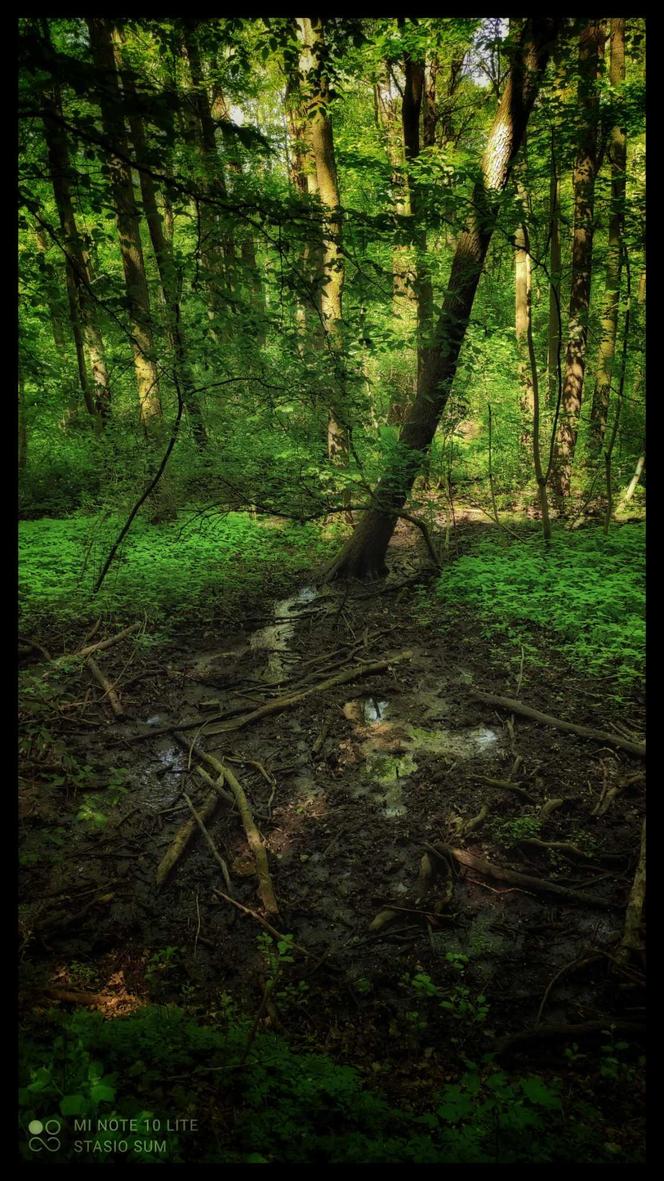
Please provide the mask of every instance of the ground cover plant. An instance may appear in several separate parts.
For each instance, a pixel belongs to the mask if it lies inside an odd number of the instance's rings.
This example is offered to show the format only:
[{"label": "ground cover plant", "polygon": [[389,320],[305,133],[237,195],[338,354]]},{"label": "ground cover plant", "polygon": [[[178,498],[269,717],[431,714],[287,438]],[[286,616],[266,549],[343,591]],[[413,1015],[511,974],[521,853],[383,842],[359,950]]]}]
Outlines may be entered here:
[{"label": "ground cover plant", "polygon": [[606,536],[601,528],[591,527],[575,532],[555,530],[553,544],[545,550],[536,532],[525,538],[506,537],[497,530],[447,567],[436,585],[436,596],[454,612],[471,610],[489,636],[503,636],[518,649],[523,644],[530,652],[537,651],[536,633],[545,633],[555,647],[581,673],[612,676],[616,693],[643,680],[645,643],[645,532],[643,524],[630,524]]}]

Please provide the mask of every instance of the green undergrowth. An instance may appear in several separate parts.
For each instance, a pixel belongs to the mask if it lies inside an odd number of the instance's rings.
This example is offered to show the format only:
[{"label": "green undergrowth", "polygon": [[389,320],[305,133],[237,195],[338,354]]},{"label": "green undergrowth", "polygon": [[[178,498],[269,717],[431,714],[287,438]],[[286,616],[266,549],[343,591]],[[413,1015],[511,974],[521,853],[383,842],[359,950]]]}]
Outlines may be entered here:
[{"label": "green undergrowth", "polygon": [[99,518],[77,514],[67,518],[24,521],[20,524],[19,599],[22,629],[27,632],[47,630],[57,624],[96,618],[101,612],[132,620],[144,613],[165,632],[195,618],[202,622],[232,615],[266,593],[291,588],[295,580],[312,575],[331,549],[333,542],[318,526],[255,518],[246,513],[210,514],[182,511],[175,521],[154,525],[138,517],[114,561],[98,595],[92,595],[93,584],[124,521],[118,514]]},{"label": "green undergrowth", "polygon": [[441,575],[435,589],[441,608],[426,604],[431,620],[439,613],[447,623],[460,613],[472,613],[486,637],[508,640],[519,663],[521,648],[526,658],[535,663],[542,660],[542,642],[562,653],[573,668],[587,675],[612,678],[615,697],[643,678],[645,643],[644,599],[645,593],[645,525],[625,524],[605,534],[599,526],[572,532],[556,527],[550,547],[545,548],[539,533],[518,540],[499,532],[472,543],[471,551],[455,560]]},{"label": "green undergrowth", "polygon": [[[594,1162],[625,1159],[624,1151],[606,1127],[601,1113],[578,1095],[569,1103],[561,1079],[529,1073],[506,1073],[489,1056],[480,1064],[467,1062],[465,1074],[434,1092],[425,1112],[398,1108],[377,1091],[366,1087],[360,1071],[321,1054],[296,1052],[281,1035],[262,1032],[251,1041],[251,1021],[243,1021],[228,1005],[212,1025],[202,1025],[176,1006],[149,1006],[128,1016],[111,1019],[84,1010],[68,1016],[49,1013],[32,1036],[23,1036],[19,1142],[24,1161],[47,1157],[39,1143],[52,1135],[50,1163],[400,1163]],[[612,1058],[623,1084],[630,1068],[612,1046]]]}]

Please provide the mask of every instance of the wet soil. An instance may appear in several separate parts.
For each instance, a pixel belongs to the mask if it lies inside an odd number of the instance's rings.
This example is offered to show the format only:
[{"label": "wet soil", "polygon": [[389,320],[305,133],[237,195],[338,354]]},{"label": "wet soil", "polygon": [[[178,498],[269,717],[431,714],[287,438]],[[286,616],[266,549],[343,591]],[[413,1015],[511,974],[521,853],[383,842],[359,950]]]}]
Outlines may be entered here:
[{"label": "wet soil", "polygon": [[[245,789],[267,849],[280,915],[271,922],[311,953],[306,961],[296,957],[264,1021],[286,1032],[290,1039],[356,1063],[404,1101],[456,1074],[463,1060],[495,1048],[506,1035],[534,1026],[546,988],[559,970],[597,952],[594,962],[565,974],[551,990],[540,1020],[565,1023],[643,1019],[639,963],[631,975],[617,974],[611,958],[619,941],[639,846],[644,787],[641,763],[629,754],[492,709],[471,697],[472,686],[517,697],[551,713],[591,725],[643,733],[643,707],[637,697],[618,708],[609,702],[604,684],[575,678],[555,655],[516,689],[514,672],[470,617],[446,634],[418,622],[417,595],[428,586],[416,553],[404,541],[387,580],[373,585],[302,587],[241,629],[227,631],[211,649],[192,632],[161,651],[136,656],[128,673],[125,646],[99,653],[106,675],[115,680],[128,716],[118,721],[82,669],[70,674],[82,704],[48,721],[57,741],[46,765],[36,743],[21,772],[22,979],[27,1004],[87,992],[102,1011],[126,1012],[147,1000],[186,1003],[203,1015],[214,1011],[224,993],[252,1012],[260,1005],[267,970],[257,921],[213,892],[225,888],[219,867],[198,832],[162,888],[154,883],[157,866],[189,812],[184,792],[198,805],[210,790],[194,770],[197,762],[164,728],[223,713],[238,716],[294,688],[309,688],[335,673],[409,649],[410,656],[376,673],[312,694],[297,705],[225,734],[210,735],[214,722],[181,732],[188,741],[230,763]],[[417,894],[423,855],[440,842],[597,896],[597,909],[530,892],[461,869],[445,906],[435,878],[425,897]],[[222,802],[206,826],[229,870],[235,899],[250,910],[261,911],[253,862],[237,811]],[[425,972],[452,1004],[451,1010],[421,1000],[411,980]],[[585,853],[581,860],[521,843],[529,837],[573,843]],[[563,1059],[565,1040],[527,1048],[529,1064]],[[377,914],[391,906],[397,916],[377,930],[370,927]],[[89,768],[78,784],[71,765]],[[490,781],[514,782],[520,793]]]}]

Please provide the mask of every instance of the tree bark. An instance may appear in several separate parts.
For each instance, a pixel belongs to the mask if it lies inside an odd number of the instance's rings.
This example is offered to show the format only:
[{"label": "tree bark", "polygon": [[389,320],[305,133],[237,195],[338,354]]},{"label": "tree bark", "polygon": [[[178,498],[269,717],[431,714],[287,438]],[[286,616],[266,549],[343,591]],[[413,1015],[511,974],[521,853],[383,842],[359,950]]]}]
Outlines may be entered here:
[{"label": "tree bark", "polygon": [[19,473],[23,473],[26,469],[27,465],[27,456],[28,440],[26,419],[25,412],[25,388],[22,370],[19,365],[18,380],[18,467]]},{"label": "tree bark", "polygon": [[402,108],[402,123],[409,198],[409,211],[414,223],[413,240],[415,251],[414,289],[417,312],[417,362],[416,397],[420,388],[426,381],[428,369],[432,361],[431,339],[433,327],[433,291],[431,278],[427,263],[426,249],[427,245],[420,186],[409,168],[420,155],[420,120],[423,103],[425,99],[424,147],[432,147],[435,123],[432,117],[432,108],[435,102],[435,85],[429,70],[428,85],[425,89],[425,61],[414,61],[409,53],[405,56],[405,78]]},{"label": "tree bark", "polygon": [[99,99],[104,134],[121,155],[111,155],[108,164],[123,266],[130,322],[135,374],[138,394],[140,421],[146,432],[161,417],[162,411],[159,393],[158,373],[155,361],[149,297],[140,232],[139,214],[135,201],[131,168],[127,161],[129,154],[122,108],[122,100],[114,57],[110,23],[106,18],[88,17],[88,23],[93,60],[100,77]]},{"label": "tree bark", "polygon": [[334,371],[334,388],[330,395],[327,437],[328,455],[336,464],[348,463],[348,440],[345,419],[346,386],[343,336],[342,303],[344,280],[344,263],[341,238],[341,214],[332,125],[329,115],[329,90],[324,70],[325,45],[322,19],[318,17],[297,17],[298,29],[304,52],[302,59],[304,82],[307,89],[309,135],[316,171],[317,190],[324,213],[324,229],[320,305],[321,319]]},{"label": "tree bark", "polygon": [[349,541],[328,571],[328,577],[361,577],[382,575],[385,571],[385,555],[399,512],[406,499],[432,440],[449,396],[480,276],[500,207],[500,196],[509,178],[513,162],[520,146],[550,52],[557,25],[556,18],[529,18],[524,27],[512,69],[490,131],[481,166],[481,179],[476,183],[468,227],[458,238],[447,290],[434,335],[430,366],[400,436],[401,461],[389,467],[375,490],[372,508],[364,514]]},{"label": "tree bark", "polygon": [[517,268],[516,313],[516,333],[518,343],[527,356],[522,365],[522,380],[524,388],[524,408],[532,423],[531,443],[534,469],[538,492],[544,540],[548,544],[551,538],[551,529],[547,493],[548,473],[544,472],[541,458],[540,435],[541,404],[537,366],[532,327],[532,293],[530,245],[528,229],[525,220],[518,228],[515,240],[517,251],[523,254],[525,264],[521,274]]},{"label": "tree bark", "polygon": [[[604,441],[606,430],[617,335],[622,256],[622,242],[626,180],[626,137],[624,128],[616,124],[611,130],[609,152],[611,168],[611,208],[608,231],[608,250],[605,289],[601,325],[601,337],[591,415],[590,438],[591,453],[598,455]],[[611,18],[610,33],[610,57],[609,78],[612,88],[618,90],[625,81],[625,18]]]},{"label": "tree bark", "polygon": [[[210,196],[227,197],[227,187],[215,136],[215,128],[196,35],[197,17],[184,20],[184,44],[192,82],[196,118],[188,124],[197,142],[206,178],[206,189]],[[205,279],[212,306],[213,319],[228,310],[228,294],[232,292],[235,276],[235,252],[232,237],[221,228],[218,213],[210,204],[203,202],[200,206],[200,224],[201,258],[205,272]]]},{"label": "tree bark", "polygon": [[[195,385],[189,363],[182,324],[178,290],[178,280],[172,246],[172,236],[167,238],[158,205],[156,187],[148,168],[139,168],[139,173],[142,202],[159,275],[167,319],[168,333],[173,354],[175,373],[189,418],[194,439],[199,449],[206,447],[207,437],[199,401],[193,392]],[[112,32],[117,64],[125,93],[132,101],[128,120],[137,164],[147,164],[148,154],[144,123],[136,108],[136,90],[132,73],[124,64],[122,56],[122,36],[116,25]]]},{"label": "tree bark", "polygon": [[561,269],[560,218],[560,184],[557,172],[557,165],[554,140],[552,135],[550,167],[549,216],[549,233],[550,237],[549,256],[550,289],[549,296],[547,355],[548,397],[550,406],[555,408],[558,398],[558,372],[560,341],[560,291]]},{"label": "tree bark", "polygon": [[574,222],[572,256],[572,271],[567,345],[553,484],[560,506],[569,497],[583,391],[586,359],[591,287],[595,176],[597,171],[598,107],[597,80],[604,41],[603,23],[592,19],[582,27],[579,43],[579,69],[578,106],[581,113],[582,125],[574,172]]},{"label": "tree bark", "polygon": [[72,171],[66,132],[63,124],[59,92],[55,91],[46,97],[43,124],[52,186],[66,254],[65,270],[70,322],[76,350],[80,384],[85,404],[89,414],[98,416],[100,425],[110,412],[111,393],[103,340],[97,321],[96,309],[91,292],[91,275],[87,255],[78,229],[72,196]]}]

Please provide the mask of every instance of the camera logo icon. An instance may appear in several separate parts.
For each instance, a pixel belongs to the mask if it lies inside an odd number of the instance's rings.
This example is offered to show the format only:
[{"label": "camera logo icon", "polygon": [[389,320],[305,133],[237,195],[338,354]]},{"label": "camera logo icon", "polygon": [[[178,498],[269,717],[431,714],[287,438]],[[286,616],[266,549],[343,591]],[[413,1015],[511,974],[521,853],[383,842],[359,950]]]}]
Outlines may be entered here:
[{"label": "camera logo icon", "polygon": [[61,1130],[61,1122],[55,1118],[44,1121],[36,1119],[30,1122],[28,1126],[30,1137],[28,1144],[29,1149],[34,1152],[40,1152],[44,1149],[49,1152],[57,1152],[61,1145],[59,1134]]}]

